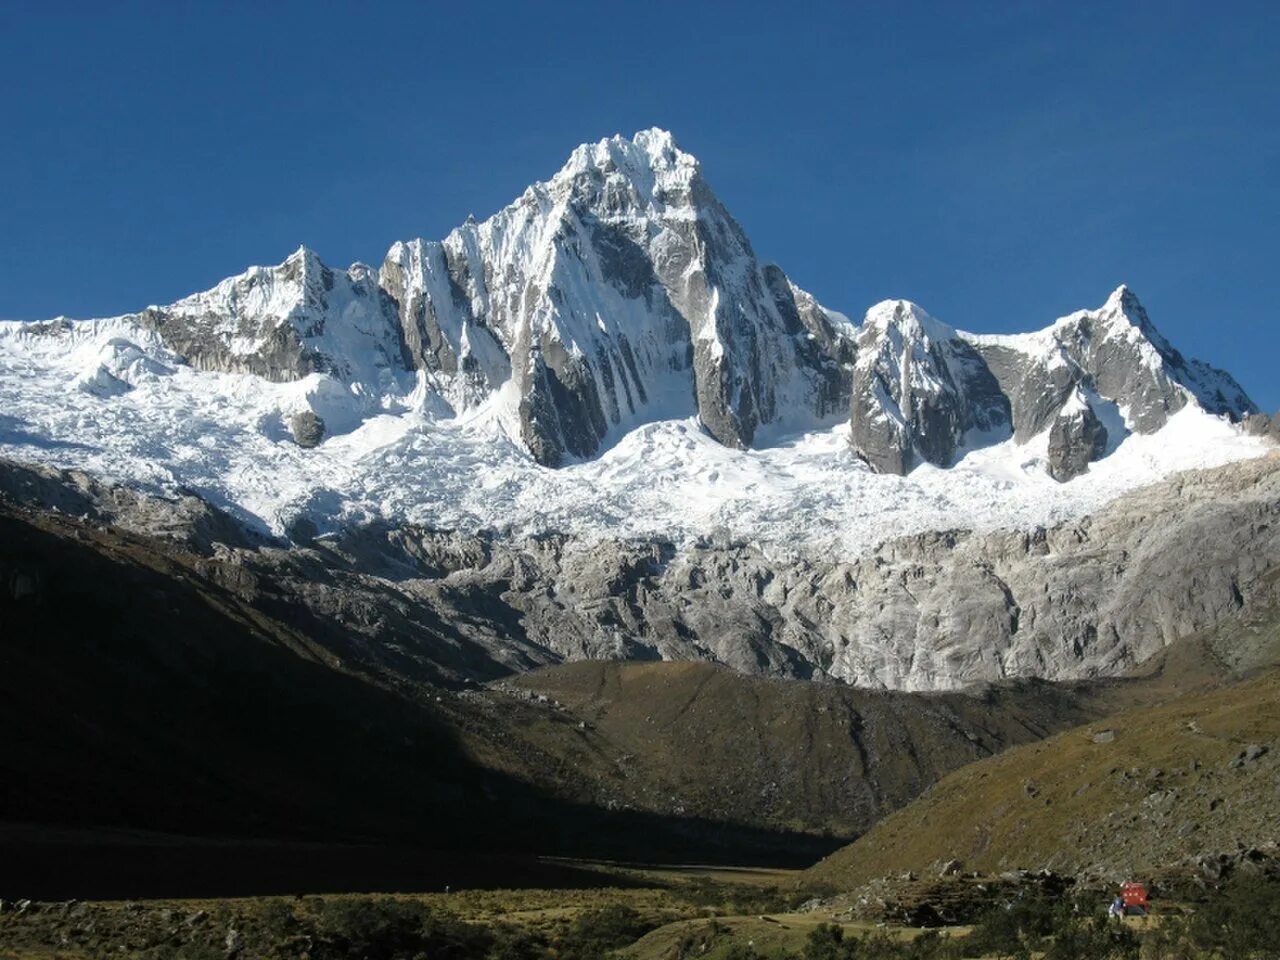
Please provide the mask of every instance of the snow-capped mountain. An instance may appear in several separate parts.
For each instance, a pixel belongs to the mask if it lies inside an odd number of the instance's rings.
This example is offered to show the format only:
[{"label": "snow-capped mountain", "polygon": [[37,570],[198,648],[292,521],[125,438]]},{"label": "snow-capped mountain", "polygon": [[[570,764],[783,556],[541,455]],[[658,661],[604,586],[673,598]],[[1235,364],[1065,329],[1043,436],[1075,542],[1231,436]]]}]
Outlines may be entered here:
[{"label": "snow-capped mountain", "polygon": [[359,263],[343,273],[329,268],[311,251],[302,247],[276,268],[254,267],[239,276],[225,280],[208,292],[192,295],[168,307],[150,307],[135,318],[138,325],[156,333],[164,345],[196,369],[251,374],[273,381],[294,381],[313,373],[325,373],[369,395],[383,395],[397,388],[396,373],[403,369],[396,331],[396,305],[381,288],[377,274]]},{"label": "snow-capped mountain", "polygon": [[761,427],[787,420],[793,428],[823,422],[844,410],[842,357],[848,326],[794,289],[782,272],[759,264],[744,233],[708,188],[696,159],[677,148],[669,133],[650,129],[629,140],[618,137],[578,148],[555,178],[529,188],[516,202],[483,223],[468,222],[439,244],[418,241],[393,246],[382,269],[384,286],[399,303],[406,357],[457,410],[474,405],[509,381],[518,397],[519,438],[542,464],[595,455],[609,432],[657,419],[697,415],[709,434],[728,446],[749,446]]},{"label": "snow-capped mountain", "polygon": [[514,433],[541,464],[553,465],[598,453],[607,435],[653,420],[696,415],[710,434],[727,446],[749,446],[763,426],[782,423],[793,429],[828,422],[844,413],[848,395],[841,360],[849,356],[850,325],[792,286],[781,270],[758,263],[744,234],[707,186],[697,162],[661,130],[579,147],[556,176],[529,188],[516,202],[480,224],[471,219],[441,242],[418,240],[392,245],[379,272],[358,264],[345,273],[331,269],[304,247],[278,267],[255,269],[169,307],[147,309],[135,319],[198,369],[253,373],[274,381],[296,380],[313,373],[329,374],[363,397],[386,396],[401,374],[420,372],[433,409],[448,417],[478,408],[506,387]]},{"label": "snow-capped mountain", "polygon": [[1100,309],[1073,314],[1036,333],[989,337],[954,330],[905,300],[879,303],[858,326],[793,285],[781,268],[758,261],[744,233],[711,191],[698,162],[661,130],[579,146],[560,171],[484,222],[470,220],[441,241],[396,242],[379,268],[332,269],[304,247],[275,267],[256,267],[177,303],[107,320],[0,325],[0,455],[91,469],[108,477],[162,489],[185,486],[276,534],[390,517],[443,527],[604,535],[697,537],[713,529],[754,540],[863,550],[889,535],[953,526],[1033,525],[1084,513],[1128,488],[1185,467],[1210,465],[1261,452],[1268,443],[1231,425],[1255,407],[1229,375],[1183,357],[1157,332],[1133,294],[1121,286]]},{"label": "snow-capped mountain", "polygon": [[919,461],[947,467],[966,443],[988,443],[1011,436],[1020,445],[1050,431],[1049,474],[1060,481],[1076,476],[1133,432],[1150,435],[1164,427],[1172,415],[1190,404],[1207,413],[1237,421],[1257,409],[1232,377],[1199,361],[1186,361],[1156,329],[1133,292],[1121,285],[1099,309],[1076,312],[1039,332],[1012,336],[985,336],[954,331],[909,302],[891,300],[870,309],[857,337],[858,357],[853,382],[852,434],[855,448],[870,464],[885,472],[904,473]]}]

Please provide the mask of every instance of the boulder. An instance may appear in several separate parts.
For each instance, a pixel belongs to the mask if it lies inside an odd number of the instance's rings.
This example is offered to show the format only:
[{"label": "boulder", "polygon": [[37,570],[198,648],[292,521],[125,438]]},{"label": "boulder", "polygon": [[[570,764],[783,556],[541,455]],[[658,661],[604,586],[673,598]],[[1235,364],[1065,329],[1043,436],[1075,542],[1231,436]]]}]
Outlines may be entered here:
[{"label": "boulder", "polygon": [[312,411],[304,411],[293,415],[290,419],[290,428],[296,443],[301,447],[309,449],[318,446],[324,438],[325,432],[325,421]]}]

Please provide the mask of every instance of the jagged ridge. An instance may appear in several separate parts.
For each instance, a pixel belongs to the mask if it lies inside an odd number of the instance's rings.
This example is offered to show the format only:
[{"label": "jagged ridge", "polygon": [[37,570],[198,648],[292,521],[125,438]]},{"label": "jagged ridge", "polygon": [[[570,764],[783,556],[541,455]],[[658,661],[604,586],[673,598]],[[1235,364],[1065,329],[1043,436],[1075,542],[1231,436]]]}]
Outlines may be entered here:
[{"label": "jagged ridge", "polygon": [[[421,240],[393,244],[379,270],[358,263],[345,272],[332,269],[304,247],[273,269],[258,267],[168,307],[153,307],[126,319],[196,369],[255,374],[273,381],[294,381],[316,374],[334,382],[312,392],[307,402],[332,430],[389,408],[416,406],[446,419],[491,406],[511,436],[546,466],[593,456],[628,429],[650,421],[696,415],[705,431],[725,446],[746,447],[759,442],[765,427],[805,429],[849,416],[854,449],[878,470],[903,474],[919,461],[947,466],[969,445],[1013,436],[1020,444],[1053,429],[1049,473],[1068,480],[1133,432],[1152,433],[1188,402],[1235,420],[1257,409],[1230,376],[1182,356],[1157,332],[1134,295],[1121,286],[1100,310],[1077,313],[1036,334],[993,338],[958,333],[904,300],[874,306],[859,329],[794,286],[778,267],[759,263],[743,231],[711,191],[698,162],[657,129],[578,147],[555,177],[530,187],[514,203],[482,223],[471,219],[440,242]],[[130,382],[109,361],[85,383],[99,397],[127,391]],[[354,420],[334,408],[355,404]]]},{"label": "jagged ridge", "polygon": [[1048,472],[1057,480],[1070,480],[1133,432],[1151,434],[1165,426],[1171,416],[1192,402],[1208,413],[1238,421],[1257,409],[1232,377],[1199,361],[1186,361],[1155,328],[1135,295],[1122,284],[1098,310],[1077,312],[1036,333],[1010,336],[984,336],[955,331],[907,301],[886,301],[870,309],[857,337],[859,356],[853,377],[852,438],[858,453],[879,470],[903,474],[919,461],[947,467],[963,447],[1011,437],[1020,444],[1049,432]]}]

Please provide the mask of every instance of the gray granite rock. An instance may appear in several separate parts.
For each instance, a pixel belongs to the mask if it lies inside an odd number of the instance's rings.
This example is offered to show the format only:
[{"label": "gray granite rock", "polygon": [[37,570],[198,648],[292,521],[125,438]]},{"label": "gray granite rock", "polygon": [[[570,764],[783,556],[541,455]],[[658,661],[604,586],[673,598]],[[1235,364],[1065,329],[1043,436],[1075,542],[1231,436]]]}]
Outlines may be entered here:
[{"label": "gray granite rock", "polygon": [[855,452],[880,472],[904,474],[921,461],[945,467],[951,463],[970,431],[1006,435],[1011,430],[1009,403],[980,354],[955,332],[907,301],[888,301],[871,309],[859,333],[852,386],[851,439]]},{"label": "gray granite rock", "polygon": [[1242,424],[1244,431],[1251,435],[1265,438],[1280,444],[1280,415],[1273,416],[1259,413],[1246,416]]},{"label": "gray granite rock", "polygon": [[313,412],[309,411],[303,411],[293,415],[290,419],[290,430],[298,446],[308,449],[318,446],[323,440],[325,433],[325,424],[323,419]]},{"label": "gray granite rock", "polygon": [[1076,409],[1061,412],[1053,422],[1049,435],[1048,454],[1048,468],[1050,476],[1062,483],[1086,472],[1090,463],[1101,457],[1106,448],[1108,437],[1107,431],[1090,405],[1086,403]]},{"label": "gray granite rock", "polygon": [[1011,402],[1015,439],[1022,443],[1050,428],[1062,407],[1077,389],[1083,389],[1127,410],[1130,424],[1138,433],[1151,433],[1163,426],[1170,416],[1193,400],[1209,412],[1238,419],[1257,409],[1232,377],[1199,361],[1185,359],[1156,329],[1133,291],[1121,285],[1099,309],[1078,311],[1038,334],[1015,337],[970,337]]},{"label": "gray granite rock", "polygon": [[[24,504],[48,504],[130,529],[184,539],[209,556],[202,574],[251,603],[262,597],[310,624],[316,639],[367,668],[439,679],[483,679],[566,659],[711,660],[753,674],[842,680],[862,686],[922,690],[951,689],[1019,676],[1063,680],[1120,674],[1182,638],[1205,634],[1280,600],[1280,454],[1183,475],[1124,496],[1088,519],[1033,531],[929,533],[893,540],[862,557],[778,556],[746,543],[709,539],[696,543],[587,541],[554,535],[521,540],[380,524],[328,535],[308,545],[260,544],[194,497],[169,502],[101,485],[83,476],[12,467],[0,471],[0,494]],[[1215,657],[1244,666],[1253,661],[1246,635],[1229,633]]]}]

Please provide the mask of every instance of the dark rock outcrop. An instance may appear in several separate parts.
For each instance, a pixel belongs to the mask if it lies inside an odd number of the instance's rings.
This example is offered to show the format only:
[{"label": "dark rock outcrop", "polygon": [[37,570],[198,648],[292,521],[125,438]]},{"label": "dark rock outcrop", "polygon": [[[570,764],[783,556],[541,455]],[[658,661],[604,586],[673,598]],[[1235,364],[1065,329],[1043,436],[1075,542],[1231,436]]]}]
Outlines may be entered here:
[{"label": "dark rock outcrop", "polygon": [[290,430],[298,446],[308,449],[316,447],[322,442],[325,432],[325,424],[323,419],[311,411],[304,411],[293,415],[290,419]]},{"label": "dark rock outcrop", "polygon": [[852,383],[851,440],[856,453],[881,472],[904,474],[921,461],[941,466],[949,465],[969,432],[1007,432],[1010,418],[1009,404],[981,356],[952,330],[907,301],[886,301],[870,310],[857,338],[857,356]]},{"label": "dark rock outcrop", "polygon": [[1107,446],[1108,433],[1089,403],[1085,401],[1075,409],[1060,411],[1050,430],[1048,449],[1049,473],[1056,481],[1065,482],[1086,472],[1090,463],[1101,457]]}]

